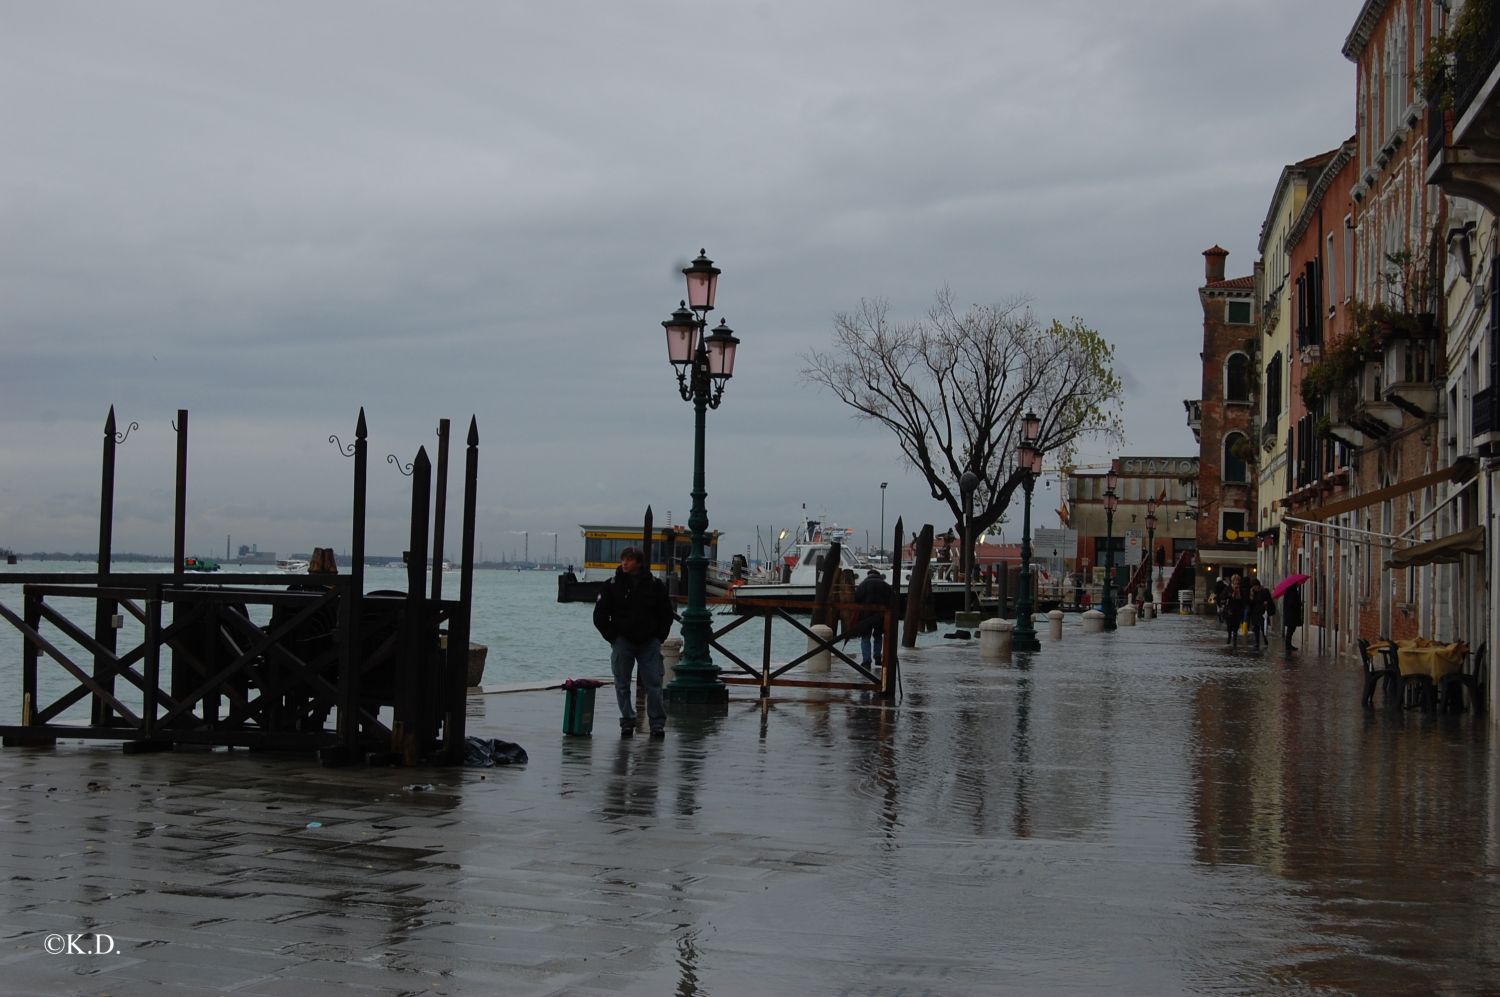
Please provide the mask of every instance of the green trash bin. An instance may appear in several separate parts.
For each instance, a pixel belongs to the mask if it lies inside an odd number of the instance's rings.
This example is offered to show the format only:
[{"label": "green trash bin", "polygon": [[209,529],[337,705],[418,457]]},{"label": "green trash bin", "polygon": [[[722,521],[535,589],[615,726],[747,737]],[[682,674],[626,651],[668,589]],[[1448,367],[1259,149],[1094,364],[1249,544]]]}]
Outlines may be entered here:
[{"label": "green trash bin", "polygon": [[570,680],[564,684],[565,696],[565,712],[562,731],[567,735],[580,736],[590,736],[592,731],[597,683],[589,680]]}]

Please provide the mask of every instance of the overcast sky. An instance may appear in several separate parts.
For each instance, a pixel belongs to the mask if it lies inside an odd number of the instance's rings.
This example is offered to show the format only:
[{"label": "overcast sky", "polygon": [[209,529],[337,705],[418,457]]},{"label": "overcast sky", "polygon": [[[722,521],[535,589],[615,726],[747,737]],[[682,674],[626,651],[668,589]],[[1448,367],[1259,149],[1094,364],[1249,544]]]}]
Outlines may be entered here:
[{"label": "overcast sky", "polygon": [[[945,284],[961,305],[1029,297],[1039,318],[1079,316],[1117,345],[1130,454],[1196,455],[1180,400],[1200,396],[1202,249],[1224,245],[1231,277],[1252,272],[1260,226],[1282,165],[1337,146],[1354,131],[1354,68],[1339,52],[1361,6],[1356,0],[1112,0],[751,3],[189,2],[0,3],[0,545],[24,551],[96,549],[102,425],[110,405],[136,429],[118,450],[115,550],[171,552],[176,409],[190,410],[188,553],[222,555],[226,538],[282,553],[348,545],[352,464],[327,439],[350,439],[362,405],[371,431],[369,551],[398,552],[405,546],[409,483],[384,457],[435,451],[437,420],[453,419],[455,473],[470,415],[481,431],[479,537],[485,556],[579,557],[579,523],[688,519],[693,409],[678,397],[660,325],[684,294],[680,269],[703,247],[722,269],[718,312],[742,340],[735,377],[708,423],[708,510],[726,558],[811,512],[876,536],[885,480],[885,526],[951,523],[886,433],[800,380],[805,353],[831,345],[834,314],[883,296],[897,318],[918,318]],[[450,551],[456,546],[462,482],[450,478]],[[1055,525],[1056,488],[1039,492],[1038,525]],[[1085,442],[1083,462],[1114,456]]]}]

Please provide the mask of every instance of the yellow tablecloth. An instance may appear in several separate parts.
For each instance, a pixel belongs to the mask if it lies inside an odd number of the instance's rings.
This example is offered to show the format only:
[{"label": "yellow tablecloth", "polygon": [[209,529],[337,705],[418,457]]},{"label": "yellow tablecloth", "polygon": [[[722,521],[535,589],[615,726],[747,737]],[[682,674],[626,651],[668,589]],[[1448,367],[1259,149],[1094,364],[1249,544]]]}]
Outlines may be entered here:
[{"label": "yellow tablecloth", "polygon": [[[1468,648],[1462,643],[1443,645],[1421,638],[1396,641],[1399,671],[1404,675],[1427,675],[1435,680],[1446,674],[1463,670]],[[1372,652],[1389,646],[1388,642],[1380,642],[1371,646]]]}]

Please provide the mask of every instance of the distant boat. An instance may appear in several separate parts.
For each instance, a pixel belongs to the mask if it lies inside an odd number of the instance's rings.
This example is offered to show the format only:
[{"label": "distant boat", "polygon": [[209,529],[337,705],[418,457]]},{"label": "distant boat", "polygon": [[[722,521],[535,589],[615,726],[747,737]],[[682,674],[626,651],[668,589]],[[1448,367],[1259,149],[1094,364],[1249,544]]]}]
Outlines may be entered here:
[{"label": "distant boat", "polygon": [[188,556],[184,560],[183,567],[185,571],[202,572],[212,572],[220,570],[220,563],[210,558]]},{"label": "distant boat", "polygon": [[285,559],[277,559],[276,564],[277,568],[283,571],[294,573],[304,573],[308,570],[309,564],[307,560],[291,558]]}]

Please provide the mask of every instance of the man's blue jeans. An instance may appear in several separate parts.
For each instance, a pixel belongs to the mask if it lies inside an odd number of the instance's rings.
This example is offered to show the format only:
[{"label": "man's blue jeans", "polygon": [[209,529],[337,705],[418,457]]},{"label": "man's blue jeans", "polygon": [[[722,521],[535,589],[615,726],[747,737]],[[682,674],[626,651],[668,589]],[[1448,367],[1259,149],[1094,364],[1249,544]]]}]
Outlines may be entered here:
[{"label": "man's blue jeans", "polygon": [[611,646],[611,666],[622,727],[638,725],[631,684],[633,667],[638,665],[640,686],[645,690],[647,714],[651,729],[664,729],[666,716],[663,703],[662,686],[664,668],[660,641],[654,638],[638,645],[622,637],[616,639]]},{"label": "man's blue jeans", "polygon": [[[883,639],[884,635],[883,629],[872,632],[868,632],[861,635],[862,663],[869,663],[880,664],[882,660]],[[872,641],[874,655],[872,659]]]}]

